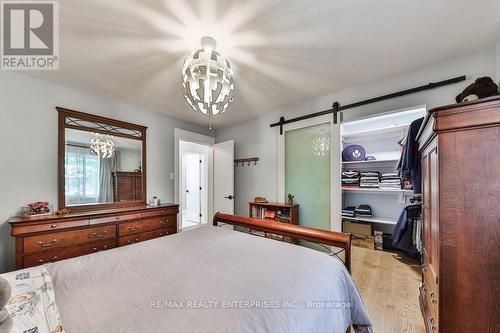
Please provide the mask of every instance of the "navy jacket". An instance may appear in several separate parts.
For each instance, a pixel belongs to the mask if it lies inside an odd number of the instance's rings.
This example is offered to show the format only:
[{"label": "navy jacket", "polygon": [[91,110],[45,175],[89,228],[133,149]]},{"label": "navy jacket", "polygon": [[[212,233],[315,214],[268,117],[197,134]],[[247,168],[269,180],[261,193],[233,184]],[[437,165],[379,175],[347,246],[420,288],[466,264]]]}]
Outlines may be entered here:
[{"label": "navy jacket", "polygon": [[416,137],[422,124],[424,118],[423,117],[414,121],[410,124],[406,143],[403,149],[403,156],[401,168],[402,175],[406,176],[410,176],[412,181],[414,193],[419,194],[421,193],[421,170],[420,155],[418,151],[418,142],[416,141]]},{"label": "navy jacket", "polygon": [[403,210],[393,231],[393,246],[404,252],[410,256],[418,259],[420,258],[420,254],[417,250],[416,246],[413,243],[413,230],[414,224],[412,220],[415,219],[420,218],[421,210],[421,204],[407,205]]}]

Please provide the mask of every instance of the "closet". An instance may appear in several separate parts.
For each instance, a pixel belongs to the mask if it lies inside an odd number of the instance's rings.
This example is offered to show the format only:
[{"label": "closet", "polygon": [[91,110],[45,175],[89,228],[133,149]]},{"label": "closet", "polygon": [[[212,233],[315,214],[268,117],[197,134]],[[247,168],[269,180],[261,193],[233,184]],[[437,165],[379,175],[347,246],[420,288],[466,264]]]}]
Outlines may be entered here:
[{"label": "closet", "polygon": [[[396,169],[401,156],[402,147],[400,143],[405,137],[411,122],[424,116],[426,111],[425,105],[406,109],[388,112],[344,122],[341,126],[341,150],[351,145],[358,145],[363,147],[366,155],[365,160],[355,161],[341,160],[341,171],[351,170],[359,172],[372,172],[381,174],[397,173]],[[347,217],[341,214],[343,232],[351,232],[354,236],[365,238],[373,235],[374,231],[380,231],[390,240],[390,236],[401,212],[410,201],[415,202],[419,196],[415,194],[412,189],[405,189],[395,186],[383,189],[379,187],[362,187],[358,185],[349,186],[343,183],[341,187],[342,199],[342,209],[367,205],[371,207],[371,217],[360,214],[362,216]],[[369,155],[372,158],[366,159]]]}]

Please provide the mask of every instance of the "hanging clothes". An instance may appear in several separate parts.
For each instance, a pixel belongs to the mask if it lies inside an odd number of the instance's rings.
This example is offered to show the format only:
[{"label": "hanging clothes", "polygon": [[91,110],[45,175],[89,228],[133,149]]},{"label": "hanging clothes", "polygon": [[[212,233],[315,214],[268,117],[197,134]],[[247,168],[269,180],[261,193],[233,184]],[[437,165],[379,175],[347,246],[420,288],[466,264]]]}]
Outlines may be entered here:
[{"label": "hanging clothes", "polygon": [[421,204],[416,204],[412,205],[409,205],[404,208],[393,231],[393,246],[404,252],[410,256],[418,259],[420,258],[421,244],[421,229],[422,225],[421,220]]},{"label": "hanging clothes", "polygon": [[422,124],[424,118],[423,117],[413,121],[410,125],[409,128],[403,149],[402,155],[400,161],[398,165],[398,169],[401,177],[410,177],[412,182],[413,188],[414,193],[419,194],[421,193],[421,174],[420,155],[418,151],[418,142],[416,141],[416,137]]}]

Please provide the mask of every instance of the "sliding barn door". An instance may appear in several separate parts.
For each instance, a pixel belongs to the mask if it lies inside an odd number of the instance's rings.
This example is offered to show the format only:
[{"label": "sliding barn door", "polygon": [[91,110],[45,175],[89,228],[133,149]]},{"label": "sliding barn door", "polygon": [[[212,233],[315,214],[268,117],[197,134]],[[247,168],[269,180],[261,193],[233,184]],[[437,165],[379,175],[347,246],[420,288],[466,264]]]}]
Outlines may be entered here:
[{"label": "sliding barn door", "polygon": [[305,226],[323,229],[330,230],[331,188],[331,177],[330,138],[331,136],[330,123],[317,125],[285,132],[285,195],[291,194],[294,195],[294,201],[299,204],[300,220],[300,224]]},{"label": "sliding barn door", "polygon": [[341,224],[340,213],[341,207],[340,172],[341,161],[340,156],[340,124],[333,124],[333,116],[329,115],[289,124],[284,127],[283,134],[279,136],[280,147],[279,151],[280,157],[279,174],[279,199],[286,202],[288,193],[294,195],[294,202],[299,204],[299,221],[300,225],[328,230],[341,231]]}]

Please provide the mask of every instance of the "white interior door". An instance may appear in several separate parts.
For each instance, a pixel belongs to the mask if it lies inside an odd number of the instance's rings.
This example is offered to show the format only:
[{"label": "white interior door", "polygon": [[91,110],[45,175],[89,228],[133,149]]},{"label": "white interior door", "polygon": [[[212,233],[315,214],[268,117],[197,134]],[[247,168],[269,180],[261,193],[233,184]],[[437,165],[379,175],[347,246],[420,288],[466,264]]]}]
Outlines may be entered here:
[{"label": "white interior door", "polygon": [[201,165],[200,167],[201,162],[200,155],[196,153],[189,153],[186,157],[186,199],[187,217],[191,222],[200,223],[201,207]]},{"label": "white interior door", "polygon": [[213,212],[216,213],[218,212],[230,214],[234,214],[234,141],[232,140],[213,145],[213,194]]}]

